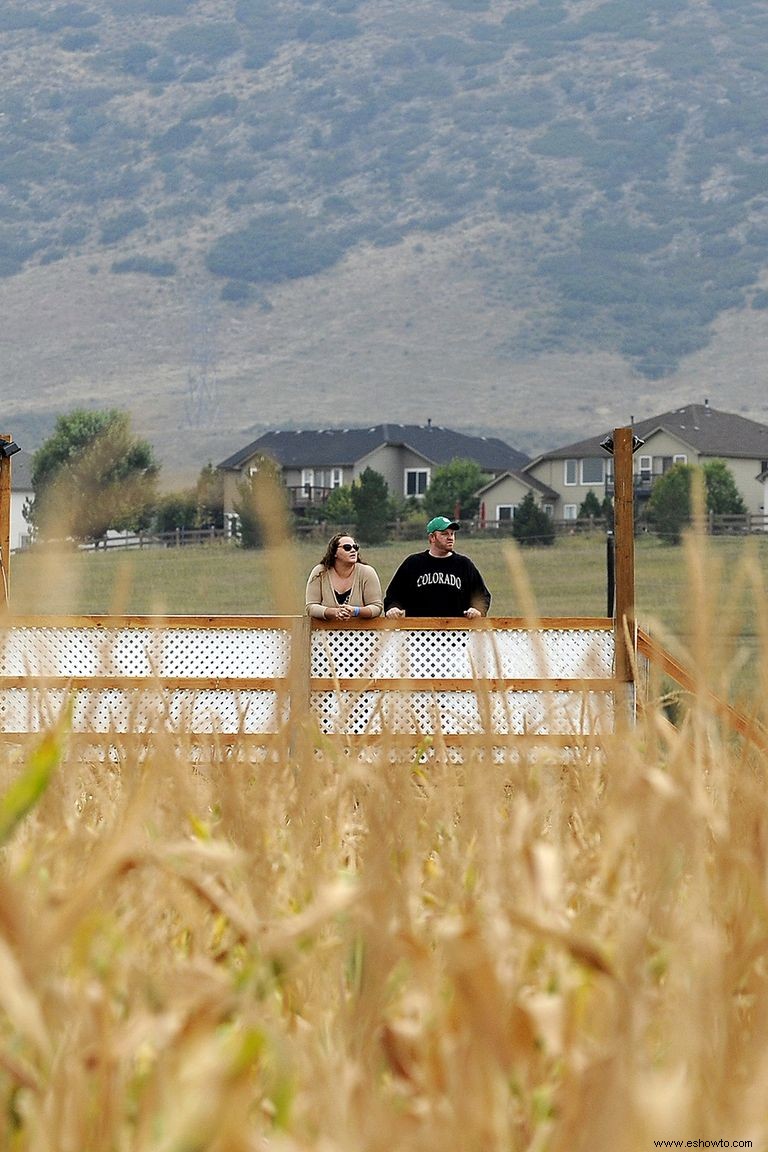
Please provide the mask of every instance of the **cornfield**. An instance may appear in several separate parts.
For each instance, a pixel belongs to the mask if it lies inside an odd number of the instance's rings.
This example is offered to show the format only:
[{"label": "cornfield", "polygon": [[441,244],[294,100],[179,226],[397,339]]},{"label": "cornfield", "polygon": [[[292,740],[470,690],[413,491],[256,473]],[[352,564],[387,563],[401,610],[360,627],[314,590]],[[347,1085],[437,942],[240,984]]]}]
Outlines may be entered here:
[{"label": "cornfield", "polygon": [[[414,748],[396,756],[383,739],[363,755],[350,755],[307,729],[261,757],[234,754],[200,758],[193,747],[159,732],[138,746],[113,741],[78,751],[62,725],[30,745],[2,746],[0,792],[0,1147],[15,1152],[638,1152],[662,1146],[768,1148],[768,743],[743,741],[722,724],[712,704],[742,672],[734,611],[711,595],[719,583],[703,540],[688,540],[689,615],[686,652],[698,687],[670,705],[669,686],[650,675],[636,722],[621,723],[600,748],[569,754],[525,746],[505,763]],[[762,574],[747,553],[730,583],[739,612],[748,599],[760,632],[750,697],[739,701],[759,723],[768,685],[768,620]]]}]

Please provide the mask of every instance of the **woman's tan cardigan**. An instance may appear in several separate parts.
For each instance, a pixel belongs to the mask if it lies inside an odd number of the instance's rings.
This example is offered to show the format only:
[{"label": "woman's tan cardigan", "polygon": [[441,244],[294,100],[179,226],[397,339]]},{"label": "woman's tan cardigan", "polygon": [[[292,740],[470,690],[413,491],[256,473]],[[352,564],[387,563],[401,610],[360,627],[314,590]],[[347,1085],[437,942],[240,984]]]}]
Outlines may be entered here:
[{"label": "woman's tan cardigan", "polygon": [[[346,603],[353,608],[366,606],[374,609],[372,619],[383,612],[383,599],[379,577],[372,566],[358,562],[355,568],[353,582]],[[323,618],[324,607],[334,607],[338,605],[328,569],[318,563],[311,571],[306,585],[306,611],[312,618]]]}]

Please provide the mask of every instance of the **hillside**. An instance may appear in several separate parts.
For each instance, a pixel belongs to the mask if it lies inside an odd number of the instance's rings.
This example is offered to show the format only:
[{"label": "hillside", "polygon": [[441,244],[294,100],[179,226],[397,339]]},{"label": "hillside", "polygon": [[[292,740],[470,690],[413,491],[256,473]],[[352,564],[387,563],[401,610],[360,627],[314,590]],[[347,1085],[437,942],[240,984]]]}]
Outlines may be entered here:
[{"label": "hillside", "polygon": [[466,0],[422,0],[418,6],[365,0],[95,0],[61,4],[30,0],[23,5],[0,3],[0,46],[4,77],[0,145],[0,299],[4,311],[2,426],[31,449],[48,433],[56,416],[77,404],[125,407],[155,446],[169,478],[194,475],[270,426],[432,421],[496,435],[531,453],[694,398],[765,421],[768,407],[757,367],[768,342],[768,241],[765,6],[748,0],[539,0],[538,4]]}]

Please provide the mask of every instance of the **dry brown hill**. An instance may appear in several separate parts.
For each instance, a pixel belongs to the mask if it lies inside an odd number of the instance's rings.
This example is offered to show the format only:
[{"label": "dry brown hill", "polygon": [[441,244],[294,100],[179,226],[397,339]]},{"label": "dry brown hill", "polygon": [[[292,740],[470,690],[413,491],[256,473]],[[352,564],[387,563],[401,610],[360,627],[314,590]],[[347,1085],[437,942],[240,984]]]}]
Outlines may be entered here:
[{"label": "dry brown hill", "polygon": [[764,5],[746,0],[423,0],[419,7],[377,0],[32,0],[0,7],[0,50],[5,80],[0,109],[0,296],[3,312],[3,425],[31,450],[49,433],[57,416],[80,404],[126,408],[156,448],[169,486],[227,455],[267,427],[426,420],[501,436],[530,454],[705,395],[716,407],[766,419],[761,373],[768,312],[768,134],[763,111],[768,93],[768,64],[756,49],[766,31]]}]

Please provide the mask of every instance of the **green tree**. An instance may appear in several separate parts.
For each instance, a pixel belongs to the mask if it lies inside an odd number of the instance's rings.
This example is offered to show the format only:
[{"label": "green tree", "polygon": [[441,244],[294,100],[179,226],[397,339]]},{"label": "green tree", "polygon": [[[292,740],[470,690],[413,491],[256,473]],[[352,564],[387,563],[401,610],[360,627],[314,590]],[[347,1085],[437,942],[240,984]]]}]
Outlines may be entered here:
[{"label": "green tree", "polygon": [[555,531],[553,523],[550,517],[535,501],[533,493],[529,491],[516,509],[512,525],[513,537],[522,546],[553,545],[555,541]]},{"label": "green tree", "polygon": [[281,535],[288,520],[288,494],[282,482],[281,468],[271,457],[263,456],[252,462],[250,475],[237,485],[238,498],[234,503],[234,510],[237,516],[237,533],[242,548],[261,548],[270,536],[277,538]]},{"label": "green tree", "polygon": [[732,472],[722,460],[707,461],[699,470],[693,465],[680,463],[675,465],[655,481],[648,504],[647,517],[661,538],[672,544],[679,544],[683,530],[691,522],[692,508],[692,498],[691,493],[694,476],[699,472],[703,480],[706,511],[719,515],[744,515],[747,510],[745,503],[738,490]]},{"label": "green tree", "polygon": [[35,495],[30,517],[41,539],[70,538],[99,542],[109,529],[138,531],[149,526],[156,502],[156,488],[159,469],[150,444],[132,435],[129,415],[116,410],[87,410],[79,409],[57,419],[53,435],[34,454],[32,465],[32,484]]},{"label": "green tree", "polygon": [[179,528],[191,529],[196,527],[196,499],[194,491],[190,490],[171,492],[162,495],[157,502],[154,519],[154,528],[161,533],[172,532]]},{"label": "green tree", "polygon": [[323,518],[334,525],[355,523],[356,513],[351,486],[344,485],[333,489],[329,494],[323,509]]},{"label": "green tree", "polygon": [[388,486],[383,476],[368,466],[352,486],[351,497],[354,508],[354,518],[357,537],[362,541],[369,544],[382,543],[387,537],[387,527],[391,513]]},{"label": "green tree", "polygon": [[647,508],[647,517],[662,540],[670,544],[679,544],[681,539],[683,530],[689,523],[691,516],[691,489],[694,467],[686,463],[678,463],[656,480],[652,489]]},{"label": "green tree", "polygon": [[195,527],[200,528],[212,527],[219,530],[224,528],[224,475],[210,463],[202,468],[197,480],[195,490]]},{"label": "green tree", "polygon": [[435,469],[424,499],[424,508],[427,519],[442,514],[458,518],[470,519],[478,512],[479,498],[476,493],[490,478],[474,460],[454,457],[450,462]]},{"label": "green tree", "polygon": [[580,507],[578,513],[579,519],[601,519],[603,515],[603,509],[601,504],[594,491],[590,489]]},{"label": "green tree", "polygon": [[738,489],[733,474],[723,460],[712,460],[703,464],[702,469],[704,477],[707,510],[717,515],[745,515],[748,509]]}]

